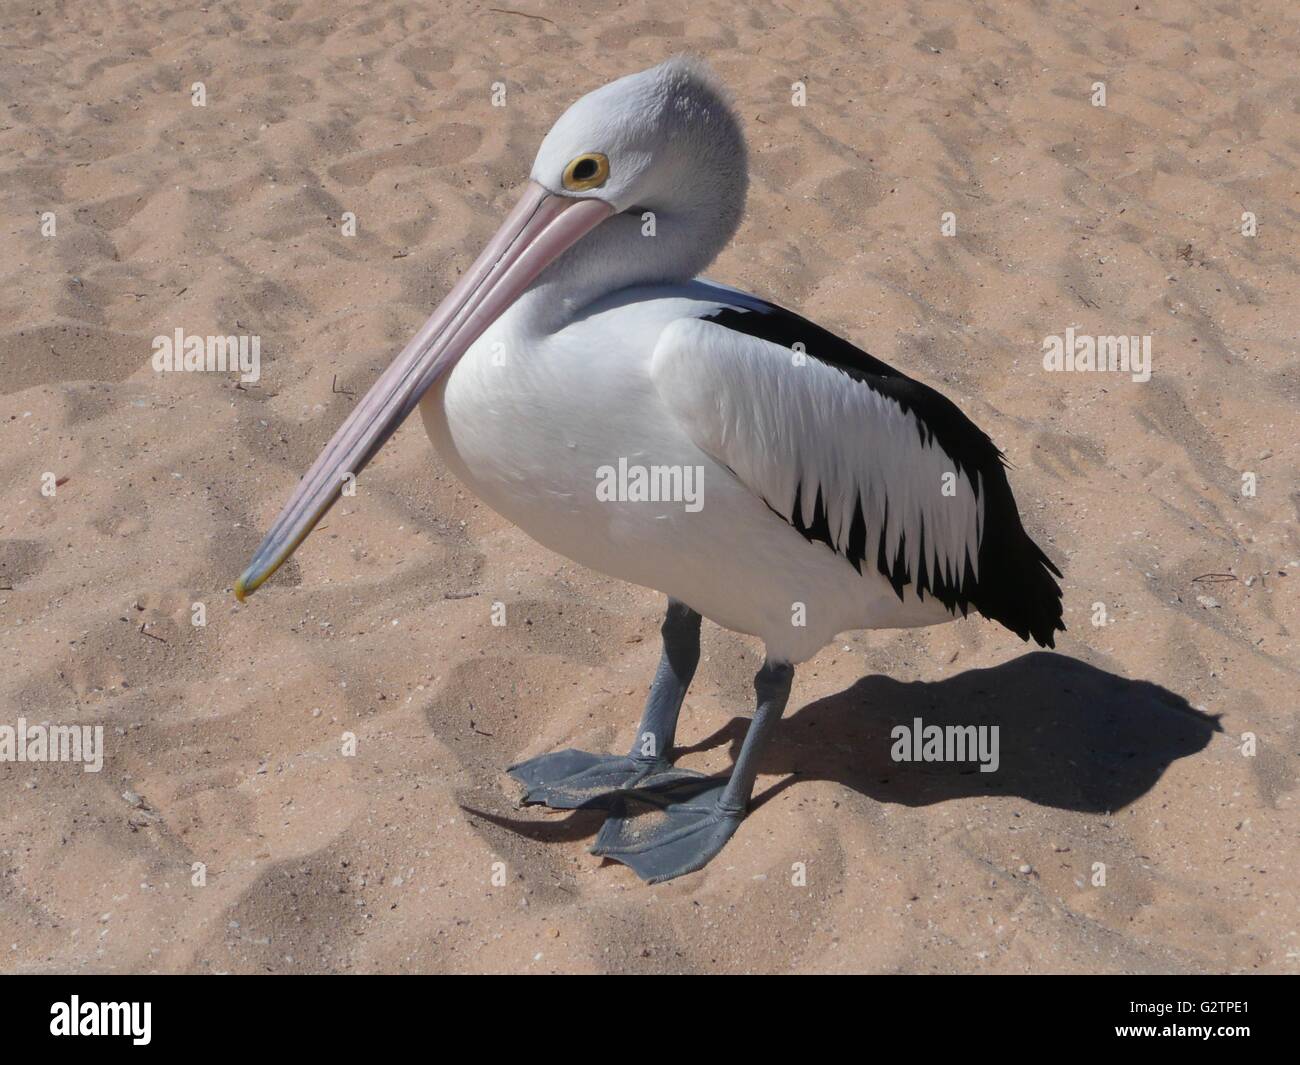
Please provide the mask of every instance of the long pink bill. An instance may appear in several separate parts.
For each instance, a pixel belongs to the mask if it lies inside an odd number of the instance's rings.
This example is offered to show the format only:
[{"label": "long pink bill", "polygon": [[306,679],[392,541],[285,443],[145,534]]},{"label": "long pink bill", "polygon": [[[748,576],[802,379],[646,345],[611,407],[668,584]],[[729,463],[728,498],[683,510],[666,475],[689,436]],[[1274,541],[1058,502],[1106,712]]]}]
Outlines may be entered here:
[{"label": "long pink bill", "polygon": [[234,587],[240,602],[262,585],[299,546],[339,496],[348,479],[357,475],[416,407],[423,395],[554,260],[613,212],[601,200],[564,198],[531,181],[522,198],[480,256],[412,339],[351,412],[298,485]]}]

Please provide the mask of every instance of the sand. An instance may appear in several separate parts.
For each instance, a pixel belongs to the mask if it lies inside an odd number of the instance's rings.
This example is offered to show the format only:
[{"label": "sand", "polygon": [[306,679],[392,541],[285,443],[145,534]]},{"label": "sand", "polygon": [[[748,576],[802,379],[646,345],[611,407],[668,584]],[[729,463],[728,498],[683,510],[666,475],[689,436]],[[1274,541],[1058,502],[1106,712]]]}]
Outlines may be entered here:
[{"label": "sand", "polygon": [[[1300,966],[1297,841],[1298,333],[1296,14],[1280,3],[925,4],[644,2],[615,5],[230,2],[183,10],[150,3],[6,5],[0,23],[0,722],[103,725],[103,771],[62,763],[0,762],[0,957],[7,972],[163,972],[1295,972]],[[586,853],[601,817],[516,808],[506,764],[557,747],[626,748],[656,661],[661,600],[553,556],[482,505],[442,467],[417,422],[403,429],[275,582],[240,607],[230,589],[266,526],[337,423],[467,265],[513,199],[543,132],[576,95],[683,50],[706,57],[732,89],[752,143],[753,185],[747,222],[710,274],[798,309],[954,398],[1006,450],[1026,526],[1065,571],[1067,632],[1049,654],[980,619],[926,630],[846,634],[800,670],[780,738],[763,760],[756,810],[708,869],[654,888]],[[742,735],[761,647],[706,623],[703,658],[678,735],[688,767],[725,771]],[[890,760],[891,728],[914,720],[1001,727],[1001,769]],[[1045,372],[1043,339],[1066,331],[1152,337],[1152,376]],[[261,375],[155,372],[152,339],[175,331],[260,336]]]}]

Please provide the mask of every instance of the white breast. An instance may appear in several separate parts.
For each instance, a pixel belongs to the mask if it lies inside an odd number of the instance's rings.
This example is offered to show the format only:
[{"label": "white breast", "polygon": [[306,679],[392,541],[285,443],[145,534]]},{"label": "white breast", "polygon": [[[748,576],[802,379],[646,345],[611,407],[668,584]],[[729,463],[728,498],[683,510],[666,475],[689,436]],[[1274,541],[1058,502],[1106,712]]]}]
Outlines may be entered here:
[{"label": "white breast", "polygon": [[[527,307],[504,317],[420,403],[427,433],[453,472],[486,503],[550,549],[600,572],[674,596],[722,626],[764,639],[771,654],[797,662],[809,657],[842,630],[869,627],[905,627],[950,619],[935,601],[900,600],[887,582],[875,574],[860,575],[823,544],[809,543],[723,466],[700,449],[666,405],[650,373],[656,342],[669,323],[701,311],[699,301],[663,296],[627,302],[543,335],[527,330]],[[646,501],[599,499],[598,488],[621,463],[628,469],[679,470],[682,477],[698,478],[699,499]]]}]

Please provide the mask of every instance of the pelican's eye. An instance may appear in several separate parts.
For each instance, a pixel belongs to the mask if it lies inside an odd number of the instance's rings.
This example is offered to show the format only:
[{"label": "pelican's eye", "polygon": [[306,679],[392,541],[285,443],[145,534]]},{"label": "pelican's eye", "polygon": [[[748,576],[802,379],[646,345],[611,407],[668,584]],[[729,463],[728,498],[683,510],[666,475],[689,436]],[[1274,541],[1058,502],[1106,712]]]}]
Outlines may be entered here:
[{"label": "pelican's eye", "polygon": [[565,188],[572,191],[578,191],[596,188],[604,184],[609,175],[609,162],[606,156],[600,153],[587,153],[574,158],[565,169],[562,180]]}]

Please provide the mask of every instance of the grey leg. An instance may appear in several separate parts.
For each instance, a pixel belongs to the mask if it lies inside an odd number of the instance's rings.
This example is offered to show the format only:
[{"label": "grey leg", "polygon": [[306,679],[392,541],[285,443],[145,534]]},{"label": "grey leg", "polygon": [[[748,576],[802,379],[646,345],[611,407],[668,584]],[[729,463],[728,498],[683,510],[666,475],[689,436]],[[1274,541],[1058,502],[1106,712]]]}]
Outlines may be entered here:
[{"label": "grey leg", "polygon": [[644,765],[666,765],[672,749],[679,713],[699,661],[701,616],[686,605],[670,598],[661,631],[663,647],[661,657],[629,757]]},{"label": "grey leg", "polygon": [[757,773],[757,763],[762,750],[785,709],[792,684],[794,672],[793,666],[787,663],[766,663],[755,676],[756,712],[747,733],[732,773],[718,802],[719,811],[741,817],[747,810]]},{"label": "grey leg", "polygon": [[661,631],[663,642],[661,658],[632,748],[628,756],[601,755],[570,749],[543,755],[508,768],[509,774],[525,785],[524,803],[543,803],[554,808],[607,807],[627,788],[650,789],[700,779],[701,774],[673,768],[670,759],[679,712],[699,660],[700,615],[680,602],[670,599]]},{"label": "grey leg", "polygon": [[621,811],[605,821],[592,852],[621,862],[632,868],[641,878],[655,884],[699,869],[720,852],[745,815],[756,779],[758,758],[786,707],[794,673],[791,664],[767,662],[755,677],[757,708],[731,776],[726,781],[704,786],[695,784],[662,790],[654,794],[633,793],[629,798],[658,808],[655,816],[637,817]]}]

